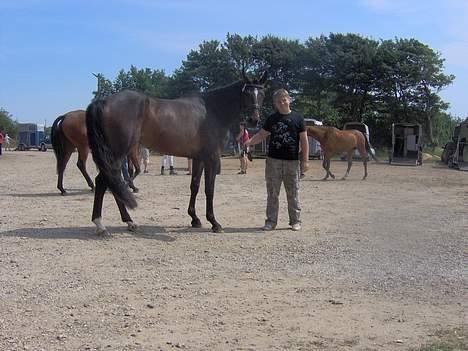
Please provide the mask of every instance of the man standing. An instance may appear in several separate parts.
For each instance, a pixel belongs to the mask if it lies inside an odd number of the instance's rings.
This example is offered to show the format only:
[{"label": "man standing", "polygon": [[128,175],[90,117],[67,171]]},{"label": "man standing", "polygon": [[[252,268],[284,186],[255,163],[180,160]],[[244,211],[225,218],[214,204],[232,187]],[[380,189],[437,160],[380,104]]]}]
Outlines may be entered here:
[{"label": "man standing", "polygon": [[299,197],[299,175],[300,171],[299,150],[301,151],[304,172],[308,170],[309,145],[304,123],[304,116],[290,109],[291,98],[285,89],[279,89],[273,93],[273,102],[276,112],[268,117],[262,129],[248,141],[245,145],[256,145],[270,135],[268,154],[266,162],[265,174],[267,190],[267,203],[265,224],[262,230],[274,230],[277,224],[279,204],[279,196],[281,185],[284,182],[288,205],[289,222],[292,230],[297,231],[301,229]]}]

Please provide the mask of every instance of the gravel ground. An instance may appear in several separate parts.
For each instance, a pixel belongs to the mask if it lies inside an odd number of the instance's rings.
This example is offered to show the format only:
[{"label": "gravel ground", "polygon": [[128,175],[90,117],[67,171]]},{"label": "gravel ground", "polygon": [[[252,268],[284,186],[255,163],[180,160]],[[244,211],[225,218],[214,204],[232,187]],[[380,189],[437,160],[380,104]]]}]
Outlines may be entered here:
[{"label": "gravel ground", "polygon": [[[63,181],[70,194],[62,198],[56,188],[54,152],[5,152],[0,162],[0,350],[407,350],[432,340],[439,330],[467,329],[467,205],[468,173],[449,169],[437,163],[427,163],[420,167],[403,167],[369,163],[369,179],[361,181],[363,171],[361,162],[356,162],[347,181],[320,181],[323,174],[319,161],[311,161],[311,170],[301,184],[302,232],[289,231],[285,194],[281,193],[280,222],[276,231],[266,233],[259,230],[263,223],[266,200],[263,160],[253,160],[247,175],[237,175],[238,159],[223,159],[222,174],[216,179],[215,214],[225,229],[224,234],[213,234],[204,216],[204,193],[199,194],[197,209],[205,228],[192,229],[186,212],[189,198],[189,178],[181,168],[178,176],[159,176],[159,157],[151,156],[150,172],[137,178],[139,208],[130,213],[140,228],[137,234],[129,233],[120,221],[117,207],[109,194],[104,198],[104,222],[112,234],[106,239],[96,237],[90,219],[93,196],[75,165],[76,155],[72,158]],[[331,168],[339,175],[344,174],[346,163],[334,160]],[[185,159],[175,158],[178,166],[186,166]],[[94,176],[96,172],[90,159],[87,167]]]}]

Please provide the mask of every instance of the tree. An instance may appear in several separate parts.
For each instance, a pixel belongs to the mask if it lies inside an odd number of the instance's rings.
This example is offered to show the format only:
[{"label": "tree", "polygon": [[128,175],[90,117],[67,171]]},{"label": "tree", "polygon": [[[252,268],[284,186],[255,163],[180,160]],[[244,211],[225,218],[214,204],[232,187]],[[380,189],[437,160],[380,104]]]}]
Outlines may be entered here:
[{"label": "tree", "polygon": [[13,120],[13,117],[9,112],[2,108],[0,108],[0,128],[4,133],[8,133],[11,137],[16,137],[16,136],[18,132],[18,124],[17,122]]}]

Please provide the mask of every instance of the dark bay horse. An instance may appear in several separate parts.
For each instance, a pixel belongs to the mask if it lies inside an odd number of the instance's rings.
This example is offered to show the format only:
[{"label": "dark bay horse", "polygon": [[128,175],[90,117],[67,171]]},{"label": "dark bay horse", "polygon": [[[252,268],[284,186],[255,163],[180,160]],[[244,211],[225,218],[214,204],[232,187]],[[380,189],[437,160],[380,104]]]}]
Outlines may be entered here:
[{"label": "dark bay horse", "polygon": [[342,179],[346,179],[349,174],[352,164],[352,159],[353,153],[356,148],[358,149],[364,166],[364,172],[363,181],[367,176],[367,157],[368,151],[374,160],[378,161],[376,157],[373,153],[369,142],[365,135],[361,131],[355,130],[340,130],[334,127],[322,126],[306,126],[307,134],[317,140],[320,144],[324,155],[323,164],[326,174],[323,180],[327,180],[330,175],[334,180],[335,176],[330,172],[330,160],[333,155],[344,153],[347,153],[348,168]]},{"label": "dark bay horse", "polygon": [[78,157],[77,166],[83,175],[89,187],[94,190],[94,185],[86,169],[86,163],[90,149],[89,151],[86,127],[86,112],[83,110],[75,110],[67,113],[55,119],[51,129],[51,140],[57,163],[57,172],[58,176],[57,187],[63,196],[67,193],[63,186],[63,177],[66,166],[73,152],[77,149],[78,153]]},{"label": "dark bay horse", "polygon": [[[57,187],[63,196],[67,193],[63,186],[63,178],[66,166],[71,156],[76,149],[78,153],[77,167],[81,172],[91,190],[94,190],[94,185],[86,169],[87,158],[90,151],[88,141],[86,126],[86,111],[82,110],[75,110],[67,113],[55,119],[51,129],[51,140],[57,163],[56,167],[58,176]],[[132,175],[129,186],[136,192],[138,191],[132,181],[140,172],[139,152],[138,148],[132,148],[128,156],[128,161]]]},{"label": "dark bay horse", "polygon": [[247,122],[258,122],[260,109],[265,95],[264,90],[266,73],[259,79],[250,79],[244,75],[243,79],[223,87],[202,93],[196,96],[186,97],[172,100],[153,98],[138,92],[128,90],[117,93],[104,99],[92,102],[87,108],[86,117],[88,136],[94,160],[99,169],[99,173],[96,178],[96,186],[92,217],[97,229],[97,234],[108,234],[107,230],[101,222],[102,204],[105,191],[108,187],[113,194],[119,209],[122,221],[126,223],[131,231],[137,229],[125,207],[134,208],[138,205],[133,195],[124,184],[120,172],[120,166],[124,157],[133,148],[140,143],[153,150],[166,154],[193,159],[190,189],[191,193],[188,212],[192,219],[191,223],[192,227],[201,227],[200,219],[196,216],[195,205],[202,173],[204,170],[206,202],[206,218],[211,223],[213,232],[222,232],[223,228],[215,219],[213,204],[216,174],[219,167],[223,141],[230,126],[234,123],[239,123],[241,116],[248,116]]}]

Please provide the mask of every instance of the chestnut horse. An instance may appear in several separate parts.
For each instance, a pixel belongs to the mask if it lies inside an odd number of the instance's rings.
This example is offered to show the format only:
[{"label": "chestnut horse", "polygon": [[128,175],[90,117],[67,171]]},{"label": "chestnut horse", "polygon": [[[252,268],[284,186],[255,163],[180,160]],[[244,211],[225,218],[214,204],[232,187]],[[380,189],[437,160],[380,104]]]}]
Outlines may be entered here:
[{"label": "chestnut horse", "polygon": [[330,160],[333,155],[344,153],[347,153],[348,168],[342,179],[344,180],[349,174],[352,164],[352,159],[353,153],[356,148],[358,149],[364,166],[364,175],[362,180],[365,180],[368,174],[367,171],[367,153],[369,153],[375,161],[378,161],[376,157],[371,150],[371,146],[366,136],[361,131],[355,130],[340,130],[336,128],[327,126],[307,126],[306,129],[308,135],[317,140],[320,144],[324,155],[323,164],[326,174],[323,180],[327,180],[330,175],[334,179],[335,177],[330,170]]},{"label": "chestnut horse", "polygon": [[101,222],[102,204],[105,191],[109,188],[117,203],[122,221],[126,223],[130,232],[137,229],[125,207],[135,208],[137,203],[133,195],[124,184],[120,172],[120,168],[123,159],[131,149],[141,144],[160,153],[183,157],[192,158],[192,175],[190,187],[191,193],[188,212],[192,219],[191,223],[192,227],[201,227],[200,219],[196,216],[195,205],[202,173],[204,170],[206,202],[206,218],[211,223],[213,232],[223,232],[222,226],[216,221],[213,208],[213,202],[216,174],[220,164],[221,149],[229,127],[235,123],[239,124],[241,116],[248,117],[247,122],[258,122],[260,108],[263,102],[266,73],[259,79],[250,79],[244,75],[243,79],[223,87],[202,93],[196,96],[186,97],[172,100],[153,98],[136,91],[126,90],[93,102],[87,107],[86,118],[87,130],[93,158],[99,170],[97,177],[92,219],[97,228],[97,234],[108,234],[107,230]]},{"label": "chestnut horse", "polygon": [[[94,185],[86,169],[87,158],[90,151],[88,143],[86,124],[86,111],[82,110],[75,110],[67,113],[55,119],[51,129],[51,141],[57,162],[56,168],[58,176],[57,187],[63,196],[67,193],[63,186],[63,177],[66,166],[73,152],[77,149],[78,155],[77,167],[81,172],[91,190],[94,190]],[[132,178],[129,183],[134,192],[139,191],[133,184],[133,180],[140,172],[138,148],[132,150],[128,156],[129,168],[131,170],[136,169],[132,174]]]}]

